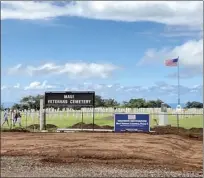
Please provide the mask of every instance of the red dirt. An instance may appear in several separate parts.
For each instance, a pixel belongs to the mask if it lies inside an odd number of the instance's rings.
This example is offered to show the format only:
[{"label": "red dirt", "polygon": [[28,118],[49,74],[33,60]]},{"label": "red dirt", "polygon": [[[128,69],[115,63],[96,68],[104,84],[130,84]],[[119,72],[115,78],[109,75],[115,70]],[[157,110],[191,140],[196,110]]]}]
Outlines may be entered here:
[{"label": "red dirt", "polygon": [[88,129],[92,129],[94,125],[94,129],[113,129],[114,127],[107,125],[101,126],[94,124],[95,125],[91,124],[88,124],[81,122],[78,123],[73,125],[71,128],[79,128]]},{"label": "red dirt", "polygon": [[[149,134],[156,135],[173,134],[175,134],[183,137],[186,138],[194,139],[199,140],[203,140],[203,128],[193,128],[189,129],[181,128],[180,126],[179,130],[177,127],[167,126],[158,126],[154,128],[151,128],[152,131],[156,131],[152,133]],[[81,122],[72,126],[71,128],[76,128],[91,129],[93,128],[93,124],[86,124],[82,122]],[[113,129],[113,127],[108,125],[101,126],[94,124],[94,128],[97,129]]]},{"label": "red dirt", "polygon": [[45,163],[52,162],[59,164],[90,162],[97,164],[101,163],[110,164],[119,164],[125,166],[144,167],[148,166],[155,167],[164,167],[173,170],[185,170],[190,171],[202,169],[202,141],[189,139],[176,135],[168,134],[170,135],[154,135],[138,133],[60,133],[33,133],[1,132],[1,156],[35,156]]}]

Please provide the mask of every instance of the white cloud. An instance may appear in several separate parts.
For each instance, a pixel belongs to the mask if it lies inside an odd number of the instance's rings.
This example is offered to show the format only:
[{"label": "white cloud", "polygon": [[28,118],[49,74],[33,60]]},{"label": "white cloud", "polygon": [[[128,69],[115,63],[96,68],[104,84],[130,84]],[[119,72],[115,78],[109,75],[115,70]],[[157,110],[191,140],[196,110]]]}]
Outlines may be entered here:
[{"label": "white cloud", "polygon": [[22,68],[22,64],[19,64],[13,67],[8,69],[8,74],[15,74],[20,72]]},{"label": "white cloud", "polygon": [[173,37],[175,39],[173,40],[178,40],[179,42],[180,38],[186,37],[184,38],[195,39],[199,39],[203,38],[203,29],[199,29],[199,27],[193,28],[190,27],[185,25],[184,26],[180,25],[167,25],[160,31],[159,32],[157,28],[152,28],[145,30],[141,32],[136,32],[136,33],[141,35],[148,36],[155,39],[155,41],[156,41],[160,40],[157,38],[165,37],[166,39],[164,40],[172,40]]},{"label": "white cloud", "polygon": [[29,85],[24,88],[24,90],[36,90],[36,89],[40,90],[53,89],[57,87],[53,85],[49,85],[48,86],[47,81],[44,81],[41,85],[41,82],[35,81],[29,84]]},{"label": "white cloud", "polygon": [[164,32],[159,35],[169,38],[171,38],[176,37],[174,38],[183,37],[193,37],[198,38],[202,37],[202,31],[191,31],[187,29],[185,31],[177,32]]},{"label": "white cloud", "polygon": [[[144,98],[148,100],[153,99],[157,99],[157,98],[161,99],[166,102],[173,102],[171,103],[177,102],[177,95],[178,89],[176,85],[169,84],[165,82],[158,82],[151,86],[126,86],[119,84],[100,84],[90,83],[78,84],[72,85],[74,84],[67,85],[63,87],[59,87],[58,85],[52,84],[48,84],[47,81],[41,82],[36,81],[31,83],[27,86],[21,86],[17,91],[15,87],[2,86],[2,91],[4,98],[8,98],[9,101],[12,92],[15,90],[16,94],[14,97],[20,98],[24,96],[31,95],[43,94],[46,90],[53,91],[95,91],[97,95],[100,95],[106,98],[114,98],[119,101],[128,100],[132,98]],[[181,85],[180,90],[182,102],[185,102],[189,100],[197,100],[201,101],[201,98],[203,89],[203,85],[185,86]],[[5,89],[10,87],[10,90]]]},{"label": "white cloud", "polygon": [[[184,77],[199,75],[202,73],[203,59],[203,39],[199,39],[201,40],[192,40],[187,42],[182,45],[172,48],[154,49],[150,49],[146,51],[144,56],[138,64],[140,65],[153,64],[157,65],[159,64],[164,65],[164,59],[177,58],[179,55],[179,59],[181,71],[181,75]],[[170,76],[174,76],[177,74],[172,74]]]},{"label": "white cloud", "polygon": [[[117,94],[122,92],[123,93],[131,93],[136,94],[140,93],[153,94],[155,93],[166,94],[172,93],[177,94],[177,85],[172,85],[165,82],[157,82],[153,85],[148,87],[144,86],[124,86],[120,84],[102,84],[88,83],[84,82],[83,84],[67,85],[64,86],[64,87],[53,84],[48,84],[47,80],[43,82],[42,83],[38,81],[34,81],[29,84],[29,85],[24,87],[20,87],[21,85],[19,83],[11,87],[4,85],[0,88],[4,89],[9,88],[14,88],[12,89],[18,88],[26,90],[40,90],[53,89],[79,91],[88,91],[107,92],[117,92]],[[183,86],[181,85],[180,87],[182,92],[180,94],[184,94],[193,90],[198,92],[202,90],[202,85],[196,85],[188,87],[187,86]]]},{"label": "white cloud", "polygon": [[175,47],[171,52],[172,53],[172,57],[177,55],[180,56],[180,64],[185,66],[188,67],[200,67],[203,63],[203,39],[201,39],[197,41],[195,40],[189,41],[186,43],[180,46]]},{"label": "white cloud", "polygon": [[203,86],[201,85],[194,85],[194,86],[189,88],[190,92],[197,93],[201,94],[199,95],[201,96],[203,92]]},{"label": "white cloud", "polygon": [[[96,91],[96,93],[103,93],[110,96],[110,97],[113,96],[124,95],[131,94],[131,96],[133,96],[137,97],[141,95],[154,96],[159,96],[172,95],[177,95],[178,91],[178,89],[177,85],[172,85],[165,82],[158,82],[153,85],[148,87],[144,86],[124,86],[120,84],[102,84],[86,83],[78,85],[73,86],[71,85],[66,87],[65,90],[68,91]],[[192,87],[191,86],[189,87],[181,85],[180,86],[181,95],[183,95],[187,94],[192,90],[194,90],[194,92],[200,92],[202,88],[202,85],[196,85]]]},{"label": "white cloud", "polygon": [[[153,85],[148,87],[144,86],[124,86],[120,84],[101,84],[87,83],[76,85],[69,85],[65,87],[64,91],[95,91],[97,95],[99,95],[105,98],[114,98],[118,100],[119,101],[128,100],[132,98],[144,98],[148,100],[153,99],[157,99],[157,98],[161,99],[165,101],[173,102],[177,103],[177,98],[178,90],[177,85],[173,85],[163,82],[158,82]],[[192,101],[192,99],[187,96],[192,95],[193,100],[197,100],[201,100],[201,94],[203,87],[202,85],[198,85],[191,87],[181,85],[180,90],[182,102],[186,102],[188,99]]]},{"label": "white cloud", "polygon": [[201,39],[203,34],[203,26],[196,27],[192,26],[180,25],[168,25],[163,29],[165,30],[158,35],[169,38],[176,37],[174,38],[183,37],[188,37],[197,39]]},{"label": "white cloud", "polygon": [[21,86],[18,82],[17,84],[12,86],[8,85],[3,85],[1,86],[1,90],[5,90],[9,91],[13,89],[21,89],[20,85]]},{"label": "white cloud", "polygon": [[61,70],[61,66],[55,66],[57,65],[50,63],[46,63],[48,64],[45,64],[41,66],[36,67],[32,66],[27,66],[25,70],[32,76],[32,75],[36,75],[36,74],[40,75],[52,73],[57,73]]},{"label": "white cloud", "polygon": [[95,19],[106,20],[125,21],[129,22],[144,21],[148,21],[161,23],[171,25],[179,25],[196,26],[198,27],[202,25],[203,21],[203,6],[202,1],[187,1],[183,2],[154,1],[103,1],[83,1],[69,2],[59,5],[57,3],[49,2],[28,2],[19,1],[15,2],[9,1],[3,1],[1,11],[1,20],[10,19],[17,19],[22,20],[27,19],[31,20],[42,19],[46,20],[62,16],[75,16],[88,18]]},{"label": "white cloud", "polygon": [[3,90],[7,89],[7,86],[3,85],[2,87],[1,85],[1,90]]},{"label": "white cloud", "polygon": [[15,86],[14,84],[14,88],[19,89],[20,88],[20,84],[18,82]]},{"label": "white cloud", "polygon": [[[80,62],[76,62],[74,63],[67,63],[63,65],[57,65],[53,63],[47,63],[41,66],[33,67],[35,66],[28,66],[24,68],[21,68],[20,70],[25,72],[31,76],[41,75],[59,75],[64,74],[71,78],[79,77],[80,78],[93,78],[91,77],[107,78],[112,72],[118,68],[117,66],[110,64],[104,64],[90,63]],[[15,73],[14,73],[14,69],[12,73],[13,74],[17,73],[20,71],[16,70],[15,69]],[[21,66],[19,63],[17,66]],[[14,67],[11,69],[16,68],[18,67]]]}]

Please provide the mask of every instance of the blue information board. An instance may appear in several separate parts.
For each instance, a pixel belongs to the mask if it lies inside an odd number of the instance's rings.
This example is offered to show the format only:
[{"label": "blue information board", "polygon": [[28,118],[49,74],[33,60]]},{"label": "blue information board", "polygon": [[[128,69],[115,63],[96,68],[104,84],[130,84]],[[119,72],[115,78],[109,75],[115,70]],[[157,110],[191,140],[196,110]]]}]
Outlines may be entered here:
[{"label": "blue information board", "polygon": [[149,114],[129,114],[121,113],[119,114],[115,114],[114,121],[114,131],[117,132],[123,132],[127,131],[132,132],[149,132],[150,130],[150,119]]}]

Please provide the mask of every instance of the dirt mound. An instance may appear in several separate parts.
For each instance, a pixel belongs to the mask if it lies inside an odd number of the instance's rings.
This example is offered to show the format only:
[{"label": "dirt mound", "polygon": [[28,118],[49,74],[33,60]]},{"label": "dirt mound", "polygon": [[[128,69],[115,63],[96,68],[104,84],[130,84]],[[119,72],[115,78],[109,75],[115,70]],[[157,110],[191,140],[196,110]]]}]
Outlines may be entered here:
[{"label": "dirt mound", "polygon": [[[80,123],[75,124],[72,126],[70,127],[73,128],[78,128],[89,129],[93,129],[93,124],[87,124],[82,122],[78,122]],[[113,127],[108,125],[100,126],[96,124],[94,124],[94,129],[113,129]]]},{"label": "dirt mound", "polygon": [[154,133],[158,135],[169,134],[174,134],[180,132],[178,131],[183,132],[187,129],[181,128],[178,129],[177,127],[171,127],[170,125],[168,126],[157,126],[153,128],[151,128],[152,131],[156,131]]},{"label": "dirt mound", "polygon": [[[189,129],[181,128],[173,127],[169,125],[170,126],[157,126],[153,128],[151,128],[151,131],[156,131],[149,134],[155,135],[159,135],[172,134],[194,139],[201,140],[203,139],[203,129],[201,128],[193,128]],[[72,128],[76,128],[81,129],[81,128],[86,129],[93,129],[93,124],[88,124],[81,122],[77,123],[70,127]],[[94,124],[94,129],[114,129],[114,127],[112,126],[107,125],[101,126]]]},{"label": "dirt mound", "polygon": [[[34,124],[30,125],[26,128],[31,129],[35,129],[39,130],[40,128],[40,124]],[[55,125],[51,124],[46,124],[46,129],[56,129],[59,128]]]},{"label": "dirt mound", "polygon": [[96,129],[101,129],[101,127],[95,124],[94,125],[92,124],[88,124],[81,122],[78,123],[73,125],[72,124],[71,128],[79,128],[88,129],[92,129],[94,127]]},{"label": "dirt mound", "polygon": [[1,132],[29,132],[31,131],[24,129],[26,128],[14,128],[12,129],[1,129]]},{"label": "dirt mound", "polygon": [[156,131],[150,134],[154,134],[158,135],[169,134],[174,134],[179,135],[184,137],[193,138],[199,140],[203,140],[203,129],[201,128],[192,128],[190,129],[180,128],[169,126],[158,126],[154,128],[151,128],[152,131]]},{"label": "dirt mound", "polygon": [[198,133],[203,134],[203,128],[192,128],[188,130],[193,133]]}]

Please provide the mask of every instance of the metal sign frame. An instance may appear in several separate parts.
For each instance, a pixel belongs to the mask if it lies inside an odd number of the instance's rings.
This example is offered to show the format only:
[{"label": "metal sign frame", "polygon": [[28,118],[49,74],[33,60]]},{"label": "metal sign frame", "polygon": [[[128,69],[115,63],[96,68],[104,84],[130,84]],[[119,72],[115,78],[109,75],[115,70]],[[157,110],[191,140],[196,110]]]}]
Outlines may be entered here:
[{"label": "metal sign frame", "polygon": [[129,115],[141,115],[146,114],[144,115],[149,115],[149,133],[151,128],[150,126],[150,122],[151,118],[150,119],[150,114],[146,113],[114,113],[114,133],[115,131],[115,118],[116,114],[119,115],[119,114],[124,115],[124,114]]},{"label": "metal sign frame", "polygon": [[[75,107],[91,107],[95,108],[95,92],[93,91],[55,91],[53,92],[45,92],[44,99],[44,104],[45,108],[50,107],[48,106],[53,107],[70,107],[68,108]],[[94,102],[90,105],[80,104],[82,105],[78,104],[47,104],[46,101],[46,94],[70,94],[70,95],[73,94],[75,95],[80,94],[84,95],[88,94],[92,94],[92,98],[93,96],[92,101]]]}]

